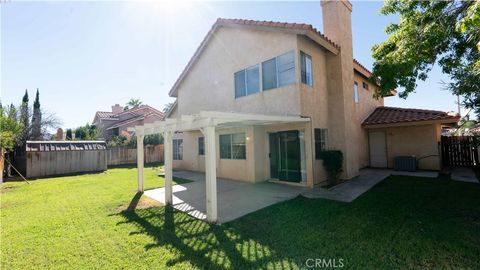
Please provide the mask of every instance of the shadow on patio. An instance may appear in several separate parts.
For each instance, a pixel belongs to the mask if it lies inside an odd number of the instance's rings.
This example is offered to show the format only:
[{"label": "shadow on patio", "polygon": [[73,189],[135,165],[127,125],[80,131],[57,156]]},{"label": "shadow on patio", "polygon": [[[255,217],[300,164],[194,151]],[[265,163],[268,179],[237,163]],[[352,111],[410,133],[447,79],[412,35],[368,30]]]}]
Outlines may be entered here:
[{"label": "shadow on patio", "polygon": [[117,225],[128,223],[136,225],[138,230],[129,234],[147,234],[155,240],[154,244],[145,245],[146,250],[158,247],[165,247],[180,255],[174,259],[166,262],[166,267],[172,267],[181,262],[187,262],[199,268],[226,269],[224,268],[253,269],[263,268],[286,269],[300,268],[299,266],[285,258],[279,257],[267,246],[252,239],[246,239],[231,226],[219,225],[212,225],[187,215],[178,210],[171,207],[166,207],[142,209],[135,209],[142,195],[138,192],[131,201],[128,209],[120,213],[126,220]]}]

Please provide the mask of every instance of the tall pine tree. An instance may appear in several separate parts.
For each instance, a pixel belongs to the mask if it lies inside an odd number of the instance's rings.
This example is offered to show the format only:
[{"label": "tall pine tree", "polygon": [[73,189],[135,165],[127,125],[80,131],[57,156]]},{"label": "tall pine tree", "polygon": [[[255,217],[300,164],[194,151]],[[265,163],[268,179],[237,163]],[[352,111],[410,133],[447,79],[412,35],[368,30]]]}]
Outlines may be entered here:
[{"label": "tall pine tree", "polygon": [[25,143],[28,138],[30,134],[30,121],[29,102],[28,91],[26,90],[24,95],[22,101],[20,108],[20,121],[23,126],[23,130],[21,138],[21,142],[22,146]]},{"label": "tall pine tree", "polygon": [[39,91],[37,87],[36,97],[33,105],[32,126],[32,130],[30,138],[33,140],[39,140],[42,138],[41,129],[41,121],[42,115],[40,107],[39,96]]}]

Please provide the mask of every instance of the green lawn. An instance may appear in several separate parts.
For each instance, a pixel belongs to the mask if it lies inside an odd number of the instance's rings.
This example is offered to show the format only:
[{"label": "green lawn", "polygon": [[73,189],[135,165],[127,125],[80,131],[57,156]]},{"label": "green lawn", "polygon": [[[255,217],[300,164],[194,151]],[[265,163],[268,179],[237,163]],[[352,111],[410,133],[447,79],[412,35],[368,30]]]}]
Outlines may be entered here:
[{"label": "green lawn", "polygon": [[[343,203],[319,199],[314,200],[301,197],[269,207],[224,225],[210,225],[170,208],[164,208],[136,194],[136,170],[128,168],[116,168],[103,173],[32,181],[30,186],[22,182],[5,184],[2,188],[1,201],[1,269],[61,268],[66,269],[98,268],[153,269],[173,267],[178,269],[231,268],[240,269],[263,268],[306,268],[305,262],[308,258],[343,259],[346,268],[461,268],[480,269],[480,185],[455,182],[449,180],[406,177],[391,177],[378,185],[352,203]],[[156,175],[155,168],[146,168],[146,189],[163,185],[163,180]]]}]

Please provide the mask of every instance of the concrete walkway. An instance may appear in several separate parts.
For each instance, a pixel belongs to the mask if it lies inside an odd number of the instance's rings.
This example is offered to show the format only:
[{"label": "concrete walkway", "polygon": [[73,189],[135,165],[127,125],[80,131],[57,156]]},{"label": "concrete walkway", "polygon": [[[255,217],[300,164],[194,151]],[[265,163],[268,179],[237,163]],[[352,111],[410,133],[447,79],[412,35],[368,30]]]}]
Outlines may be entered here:
[{"label": "concrete walkway", "polygon": [[437,178],[439,173],[435,172],[426,171],[408,172],[396,171],[385,169],[360,169],[360,175],[346,182],[329,189],[325,189],[320,187],[316,187],[301,194],[308,198],[320,198],[346,202],[351,202],[360,196],[374,186],[386,178],[391,175],[402,175],[426,177]]},{"label": "concrete walkway", "polygon": [[[256,183],[250,183],[217,178],[218,223],[224,223],[236,219],[247,214],[268,206],[274,204],[294,198],[309,189],[307,188],[290,186],[266,182]],[[173,186],[173,207],[199,219],[206,219],[205,182],[205,174],[185,171],[176,171],[172,174],[176,177],[192,180],[193,182]],[[145,191],[145,195],[164,204],[165,202],[165,191],[164,187]]]},{"label": "concrete walkway", "polygon": [[478,180],[473,169],[465,167],[455,167],[457,168],[452,168],[451,173],[451,179],[457,181],[475,183],[479,183],[479,178]]}]

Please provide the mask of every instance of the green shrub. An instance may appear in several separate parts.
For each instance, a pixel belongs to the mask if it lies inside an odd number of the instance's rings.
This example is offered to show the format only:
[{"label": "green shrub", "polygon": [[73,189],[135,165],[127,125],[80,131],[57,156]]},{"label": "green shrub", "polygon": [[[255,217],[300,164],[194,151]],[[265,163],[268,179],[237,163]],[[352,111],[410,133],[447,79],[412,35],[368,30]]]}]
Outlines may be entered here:
[{"label": "green shrub", "polygon": [[338,177],[338,174],[342,171],[343,159],[343,154],[341,151],[337,150],[329,150],[327,151],[323,151],[320,153],[320,157],[323,161],[323,165],[326,170],[328,174],[328,181],[330,185],[335,185],[337,181]]}]

